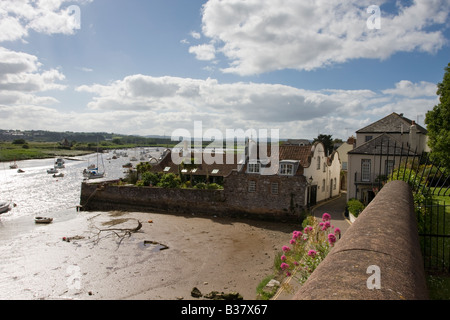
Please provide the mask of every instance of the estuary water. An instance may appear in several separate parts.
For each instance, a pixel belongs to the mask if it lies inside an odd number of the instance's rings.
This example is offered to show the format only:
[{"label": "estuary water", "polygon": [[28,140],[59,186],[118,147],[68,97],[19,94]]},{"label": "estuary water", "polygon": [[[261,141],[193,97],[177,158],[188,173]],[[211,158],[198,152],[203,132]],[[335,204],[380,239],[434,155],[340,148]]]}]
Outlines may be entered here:
[{"label": "estuary water", "polygon": [[[16,207],[0,216],[0,235],[6,232],[9,226],[28,221],[32,223],[35,216],[47,216],[59,220],[70,219],[76,210],[76,206],[79,205],[81,185],[84,179],[82,171],[92,164],[97,164],[97,157],[100,171],[105,170],[106,174],[104,178],[94,181],[111,180],[123,178],[126,170],[123,165],[130,162],[131,156],[140,159],[141,150],[119,150],[113,153],[94,154],[70,158],[64,158],[65,168],[58,170],[65,176],[56,178],[52,174],[48,174],[47,170],[53,167],[56,159],[45,159],[20,161],[16,163],[23,172],[19,174],[18,169],[10,169],[10,163],[0,163],[0,200],[12,200]],[[150,156],[159,157],[161,152],[156,148],[147,148],[142,151],[146,152],[144,157],[147,162]],[[120,156],[115,160],[112,156],[127,152],[128,157]],[[131,162],[136,165],[140,162]]]},{"label": "estuary water", "polygon": [[[238,292],[248,299],[254,299],[256,287],[263,277],[272,272],[274,256],[286,242],[296,226],[284,223],[253,221],[215,217],[203,218],[194,214],[185,216],[137,212],[77,212],[75,207],[79,204],[83,171],[89,164],[96,163],[96,154],[65,160],[64,178],[55,178],[46,171],[53,167],[55,159],[35,160],[17,162],[23,174],[9,168],[9,163],[0,163],[0,199],[11,199],[16,205],[12,210],[0,216],[0,300],[69,299],[73,300],[94,299],[98,300],[149,299],[153,300],[192,299],[190,292],[194,286],[205,292]],[[106,172],[106,180],[118,179],[125,175],[123,165],[131,161],[132,155],[140,159],[140,151],[128,150],[129,157],[108,160],[113,154],[102,154]],[[100,228],[106,228],[112,222],[120,222],[119,228],[136,228],[136,221],[142,221],[142,230],[120,242],[114,233],[99,233]],[[36,215],[52,217],[54,221],[48,225],[35,224],[34,219]],[[160,251],[157,246],[142,245],[151,241],[161,244],[170,249]],[[152,156],[159,158],[159,152],[154,148],[149,151]],[[70,243],[63,240],[70,237]]]}]

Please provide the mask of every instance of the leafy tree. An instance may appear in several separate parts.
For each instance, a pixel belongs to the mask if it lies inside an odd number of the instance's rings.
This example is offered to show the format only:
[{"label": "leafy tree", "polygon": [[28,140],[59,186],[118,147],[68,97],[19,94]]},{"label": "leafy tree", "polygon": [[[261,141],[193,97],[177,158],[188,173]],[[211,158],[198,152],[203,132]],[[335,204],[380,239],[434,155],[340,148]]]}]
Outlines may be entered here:
[{"label": "leafy tree", "polygon": [[181,187],[181,179],[176,175],[172,173],[167,173],[169,174],[165,174],[160,180],[157,186],[159,187],[166,188],[177,188]]},{"label": "leafy tree", "polygon": [[25,139],[15,139],[12,143],[12,144],[19,145],[24,144],[26,143]]},{"label": "leafy tree", "polygon": [[427,127],[429,140],[428,144],[432,151],[430,156],[434,160],[440,163],[448,169],[450,169],[450,62],[445,69],[446,71],[442,82],[438,84],[438,88],[437,93],[440,97],[440,103],[433,108],[433,110],[427,112],[425,120]]},{"label": "leafy tree", "polygon": [[146,172],[142,174],[142,179],[144,186],[151,186],[149,185],[155,186],[159,183],[161,178],[158,174],[150,172]]},{"label": "leafy tree", "polygon": [[313,143],[320,142],[324,145],[325,151],[327,154],[331,154],[333,151],[334,147],[334,143],[332,137],[332,135],[319,134],[319,136],[318,137],[314,139]]}]

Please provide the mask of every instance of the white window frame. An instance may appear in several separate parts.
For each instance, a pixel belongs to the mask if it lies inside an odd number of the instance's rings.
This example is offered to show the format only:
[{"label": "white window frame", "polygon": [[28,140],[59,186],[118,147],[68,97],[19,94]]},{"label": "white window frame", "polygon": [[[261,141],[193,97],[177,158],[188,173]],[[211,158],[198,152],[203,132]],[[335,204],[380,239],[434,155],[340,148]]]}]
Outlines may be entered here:
[{"label": "white window frame", "polygon": [[260,163],[249,163],[247,169],[247,173],[260,173],[261,165]]},{"label": "white window frame", "polygon": [[371,159],[362,159],[361,162],[361,181],[364,182],[370,182],[371,180]]},{"label": "white window frame", "polygon": [[281,163],[280,165],[280,169],[279,174],[282,175],[290,175],[290,176],[294,175],[294,165],[290,163]]}]

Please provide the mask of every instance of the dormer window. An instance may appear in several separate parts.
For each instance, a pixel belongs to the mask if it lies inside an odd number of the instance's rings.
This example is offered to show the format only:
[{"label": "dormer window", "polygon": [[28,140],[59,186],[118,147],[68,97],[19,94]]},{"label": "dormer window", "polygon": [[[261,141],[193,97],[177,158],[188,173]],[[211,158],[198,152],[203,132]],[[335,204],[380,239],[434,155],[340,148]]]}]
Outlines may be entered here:
[{"label": "dormer window", "polygon": [[261,165],[258,163],[250,163],[248,164],[247,173],[260,173],[260,169]]},{"label": "dormer window", "polygon": [[294,166],[293,164],[283,163],[281,164],[280,165],[280,175],[293,175],[294,173]]}]

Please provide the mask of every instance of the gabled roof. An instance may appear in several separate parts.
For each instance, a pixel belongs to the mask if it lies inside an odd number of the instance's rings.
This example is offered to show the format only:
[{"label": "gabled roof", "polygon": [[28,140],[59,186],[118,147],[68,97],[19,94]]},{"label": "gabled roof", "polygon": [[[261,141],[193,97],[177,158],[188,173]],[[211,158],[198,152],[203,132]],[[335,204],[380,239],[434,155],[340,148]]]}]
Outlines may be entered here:
[{"label": "gabled roof", "polygon": [[312,145],[303,146],[293,145],[281,145],[279,148],[279,159],[280,161],[287,160],[298,160],[303,167],[309,167],[312,151]]},{"label": "gabled roof", "polygon": [[358,147],[348,152],[348,154],[382,155],[397,156],[415,155],[415,153],[407,147],[387,133],[384,133],[374,138]]},{"label": "gabled roof", "polygon": [[[411,120],[406,118],[401,114],[394,113],[391,114],[357,131],[356,133],[402,133],[409,134],[411,125],[415,122]],[[420,125],[416,124],[417,132],[424,133],[422,134],[427,134],[427,130]]]}]

